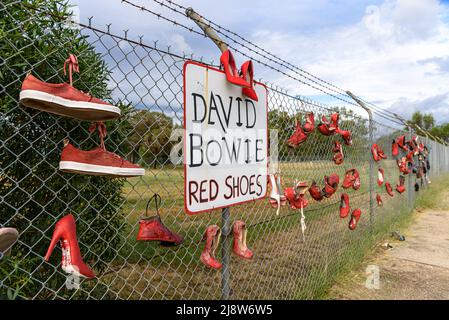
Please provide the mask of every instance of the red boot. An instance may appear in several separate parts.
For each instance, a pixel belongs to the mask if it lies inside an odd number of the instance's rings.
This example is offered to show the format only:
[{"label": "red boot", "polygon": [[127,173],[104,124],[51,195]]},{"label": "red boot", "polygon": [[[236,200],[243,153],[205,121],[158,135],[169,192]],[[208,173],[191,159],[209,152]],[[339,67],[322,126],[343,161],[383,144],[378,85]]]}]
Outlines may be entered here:
[{"label": "red boot", "polygon": [[233,243],[233,252],[238,256],[245,259],[252,259],[253,257],[253,252],[249,249],[248,248],[246,242],[247,234],[246,225],[244,221],[240,220],[236,220],[233,225],[233,234],[234,238]]},{"label": "red boot", "polygon": [[332,150],[334,153],[333,160],[336,165],[339,165],[343,163],[344,158],[342,146],[340,142],[336,141],[334,142],[334,146]]},{"label": "red boot", "polygon": [[[183,238],[179,235],[169,230],[163,223],[160,216],[159,211],[159,206],[161,202],[161,198],[158,194],[154,194],[150,199],[147,204],[146,211],[146,217],[140,219],[139,224],[139,228],[138,233],[136,239],[138,241],[160,241],[160,244],[165,246],[178,245],[183,242]],[[148,217],[148,209],[152,199],[155,199],[156,207],[156,211],[157,215]]]},{"label": "red boot", "polygon": [[312,181],[312,184],[310,188],[309,187],[309,192],[312,198],[316,200],[316,201],[320,201],[322,200],[324,196],[322,192],[319,188],[316,183],[316,181]]},{"label": "red boot", "polygon": [[295,131],[287,141],[288,146],[294,148],[298,147],[299,145],[305,141],[306,141],[307,137],[307,136],[301,127],[301,126],[298,120],[296,120],[296,129]]},{"label": "red boot", "polygon": [[361,210],[360,209],[356,209],[352,212],[351,217],[349,224],[349,229],[351,230],[355,230],[357,226],[357,224],[360,218],[361,214]]},{"label": "red boot", "polygon": [[398,145],[396,141],[397,140],[393,140],[392,145],[392,156],[395,157],[399,155],[399,150]]},{"label": "red boot", "polygon": [[76,233],[76,225],[75,220],[72,214],[68,214],[62,218],[56,223],[50,245],[44,258],[45,261],[48,261],[58,241],[60,241],[62,249],[62,269],[67,273],[87,278],[94,278],[95,276],[94,272],[83,262],[78,243]]},{"label": "red boot", "polygon": [[340,218],[346,218],[350,210],[349,201],[349,197],[346,193],[342,193],[344,194],[341,194],[340,207]]},{"label": "red boot", "polygon": [[378,193],[376,196],[377,205],[379,206],[383,206],[383,202],[381,197]]},{"label": "red boot", "polygon": [[378,177],[377,182],[380,187],[383,184],[384,180],[384,172],[383,168],[379,168],[378,171]]},{"label": "red boot", "polygon": [[214,269],[220,269],[223,265],[218,261],[217,261],[215,257],[215,253],[220,241],[221,233],[220,228],[216,225],[212,225],[207,228],[203,237],[201,241],[205,241],[206,243],[202,253],[201,254],[200,259],[203,264]]},{"label": "red boot", "polygon": [[307,134],[309,134],[313,131],[315,127],[314,114],[313,112],[308,112],[306,115],[306,122],[303,127],[303,131]]},{"label": "red boot", "polygon": [[390,195],[392,198],[394,195],[393,190],[389,182],[386,182],[385,185],[386,190],[389,196]]}]

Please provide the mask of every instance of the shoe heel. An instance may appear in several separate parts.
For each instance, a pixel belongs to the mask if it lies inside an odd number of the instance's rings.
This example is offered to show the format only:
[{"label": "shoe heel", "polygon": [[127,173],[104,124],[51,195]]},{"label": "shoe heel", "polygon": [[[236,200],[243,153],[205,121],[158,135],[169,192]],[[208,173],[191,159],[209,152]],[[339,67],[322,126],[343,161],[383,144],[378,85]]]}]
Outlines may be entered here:
[{"label": "shoe heel", "polygon": [[44,258],[45,261],[48,261],[57,243],[61,238],[61,232],[62,230],[60,228],[56,227],[53,233],[52,239],[51,240],[50,245]]}]

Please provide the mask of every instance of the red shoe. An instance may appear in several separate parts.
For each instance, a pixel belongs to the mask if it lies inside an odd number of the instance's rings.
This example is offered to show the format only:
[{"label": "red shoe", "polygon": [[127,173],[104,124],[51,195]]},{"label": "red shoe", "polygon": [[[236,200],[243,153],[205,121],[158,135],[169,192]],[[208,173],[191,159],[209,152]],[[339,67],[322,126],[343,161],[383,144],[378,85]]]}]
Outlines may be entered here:
[{"label": "red shoe", "polygon": [[324,196],[322,192],[318,187],[316,183],[316,181],[312,181],[312,184],[310,188],[309,187],[309,192],[312,198],[317,201],[321,201],[322,200]]},{"label": "red shoe", "polygon": [[381,160],[382,159],[387,159],[387,157],[384,152],[378,144],[377,146],[377,153]]},{"label": "red shoe", "polygon": [[339,119],[339,113],[333,113],[331,116],[331,120],[329,124],[328,128],[330,132],[334,132],[338,131],[339,127],[338,123]]},{"label": "red shoe", "polygon": [[401,175],[399,177],[399,184],[396,185],[396,191],[401,194],[405,191],[406,191],[405,186],[405,177]]},{"label": "red shoe", "polygon": [[339,182],[339,176],[335,174],[331,174],[329,177],[327,176],[324,177],[325,186],[322,191],[325,197],[328,198],[330,197],[337,191]]},{"label": "red shoe", "polygon": [[395,157],[399,155],[399,151],[398,144],[395,139],[394,141],[393,139],[392,146],[392,156]]},{"label": "red shoe", "polygon": [[400,172],[406,175],[409,173],[409,168],[408,170],[407,162],[405,157],[398,159],[396,161]]},{"label": "red shoe", "polygon": [[[160,241],[162,245],[166,246],[177,245],[181,244],[183,242],[183,238],[179,235],[169,230],[163,223],[160,216],[159,211],[159,206],[161,202],[161,198],[159,194],[154,194],[148,201],[145,214],[146,216],[145,218],[141,218],[139,222],[139,228],[138,233],[136,239],[139,241]],[[152,199],[155,199],[156,209],[157,215],[148,217],[148,209]]]},{"label": "red shoe", "polygon": [[306,122],[303,127],[303,130],[305,134],[309,134],[314,130],[315,126],[314,113],[312,112],[308,112],[306,115]]},{"label": "red shoe", "polygon": [[242,94],[255,101],[258,101],[258,98],[256,92],[254,88],[254,76],[253,65],[251,60],[244,62],[242,66],[241,67],[241,72],[243,79],[245,79],[250,85],[251,86],[247,87],[242,88]]},{"label": "red shoe", "polygon": [[338,132],[341,136],[343,138],[344,142],[347,146],[351,146],[352,144],[352,140],[351,131],[347,130],[340,130],[339,128]]},{"label": "red shoe", "polygon": [[336,165],[339,165],[343,163],[344,158],[342,146],[340,142],[336,141],[334,142],[334,146],[332,150],[335,153],[333,157],[333,160]]},{"label": "red shoe", "polygon": [[106,126],[101,122],[99,123],[94,123],[89,129],[90,133],[94,131],[98,128],[101,143],[100,146],[88,151],[81,150],[76,148],[67,141],[66,141],[61,155],[61,159],[59,165],[59,169],[66,172],[94,175],[99,175],[119,177],[124,177],[141,176],[145,175],[145,170],[137,165],[133,164],[113,153],[106,151],[103,140],[106,135]]},{"label": "red shoe", "polygon": [[301,126],[298,120],[296,120],[296,129],[294,133],[292,135],[287,141],[288,146],[294,148],[298,147],[298,146],[306,140],[308,136],[305,133],[301,127]]},{"label": "red shoe", "polygon": [[220,60],[221,64],[224,68],[227,80],[229,82],[235,85],[249,88],[250,87],[250,83],[248,82],[243,78],[239,76],[236,65],[235,60],[230,50],[227,50],[222,53]]},{"label": "red shoe", "polygon": [[402,136],[399,136],[396,140],[397,145],[402,149],[406,151],[408,151],[407,146],[406,148],[406,144],[405,135],[400,135]]},{"label": "red shoe", "polygon": [[269,177],[269,181],[271,185],[271,190],[269,200],[270,203],[273,208],[277,208],[277,212],[276,215],[279,215],[280,207],[285,205],[287,202],[287,200],[281,188],[281,182],[280,175],[270,174]]},{"label": "red shoe", "polygon": [[384,172],[383,168],[379,168],[378,171],[378,177],[377,182],[380,187],[383,184],[384,180]]},{"label": "red shoe", "polygon": [[406,161],[411,162],[409,163],[413,163],[414,162],[413,158],[415,155],[413,151],[410,151],[406,156]]},{"label": "red shoe", "polygon": [[378,193],[376,196],[377,205],[379,206],[383,206],[383,202],[381,197]]},{"label": "red shoe", "polygon": [[349,229],[351,230],[355,230],[357,226],[357,224],[360,218],[361,214],[361,210],[360,209],[356,209],[352,212],[351,217],[349,224]]},{"label": "red shoe", "polygon": [[70,84],[66,83],[54,84],[41,81],[29,73],[23,81],[20,96],[20,101],[24,106],[47,112],[82,120],[93,121],[101,121],[119,118],[121,113],[119,108],[99,99],[82,92],[72,86],[72,72],[79,72],[77,60],[74,55],[70,55],[64,64],[64,74],[66,74],[66,66],[68,63],[69,69],[69,78]]},{"label": "red shoe", "polygon": [[305,197],[305,193],[308,189],[309,186],[308,186],[306,182],[301,182],[301,181],[297,183],[296,183],[295,187],[290,187],[285,189],[284,193],[292,209],[299,209],[304,208],[308,206],[308,202],[306,198]]},{"label": "red shoe", "polygon": [[349,201],[349,197],[346,193],[342,193],[344,194],[341,194],[340,207],[340,218],[346,218],[350,210]]},{"label": "red shoe", "polygon": [[389,196],[390,195],[392,198],[394,195],[393,190],[389,182],[386,182],[385,185],[386,190]]},{"label": "red shoe", "polygon": [[342,187],[346,189],[347,189],[351,187],[355,190],[357,190],[360,188],[361,184],[360,180],[360,176],[358,172],[355,168],[353,168],[346,171],[344,181],[343,180]]},{"label": "red shoe", "polygon": [[94,272],[83,262],[78,243],[76,233],[76,227],[75,220],[72,214],[68,214],[62,218],[56,223],[50,245],[44,258],[45,261],[48,261],[58,241],[60,241],[62,249],[62,268],[66,273],[73,274],[87,278],[94,278],[95,276]]},{"label": "red shoe", "polygon": [[212,225],[207,228],[203,237],[201,241],[205,241],[206,243],[200,257],[200,261],[205,265],[214,269],[220,269],[223,265],[218,261],[217,261],[215,257],[215,253],[220,241],[221,236],[221,232],[220,228],[216,225]]},{"label": "red shoe", "polygon": [[233,225],[233,234],[234,238],[233,245],[233,252],[238,256],[245,259],[252,259],[253,257],[253,252],[248,248],[246,243],[247,233],[245,222],[241,220],[236,220]]},{"label": "red shoe", "polygon": [[329,131],[328,126],[322,123],[320,124],[319,124],[317,128],[319,132],[323,134],[325,136],[329,136],[333,134],[333,133]]}]

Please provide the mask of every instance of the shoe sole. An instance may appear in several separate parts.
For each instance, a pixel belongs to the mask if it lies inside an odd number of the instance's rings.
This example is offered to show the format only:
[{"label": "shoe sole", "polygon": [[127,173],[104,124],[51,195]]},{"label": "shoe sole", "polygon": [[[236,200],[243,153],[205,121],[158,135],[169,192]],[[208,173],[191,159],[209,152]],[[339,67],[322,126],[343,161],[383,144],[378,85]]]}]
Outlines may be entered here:
[{"label": "shoe sole", "polygon": [[127,177],[141,176],[145,175],[145,169],[141,168],[123,168],[117,167],[88,164],[71,161],[60,161],[59,165],[59,169],[62,171],[72,173],[78,173],[92,175],[106,176]]},{"label": "shoe sole", "polygon": [[27,107],[63,116],[75,118],[80,120],[93,121],[102,121],[114,119],[120,117],[121,113],[120,109],[118,107],[88,102],[76,101],[63,98],[58,96],[35,90],[24,90],[20,92],[20,102]]},{"label": "shoe sole", "polygon": [[3,254],[7,254],[8,253],[10,248],[17,242],[19,236],[17,230],[16,230],[12,228],[4,228],[0,229],[0,250]]}]

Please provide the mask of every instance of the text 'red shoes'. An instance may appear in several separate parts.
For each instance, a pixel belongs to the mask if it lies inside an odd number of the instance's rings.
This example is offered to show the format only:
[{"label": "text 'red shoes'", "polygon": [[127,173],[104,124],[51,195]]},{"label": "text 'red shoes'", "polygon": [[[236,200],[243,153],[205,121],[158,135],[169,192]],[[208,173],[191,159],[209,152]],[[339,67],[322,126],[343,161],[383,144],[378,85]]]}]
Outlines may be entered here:
[{"label": "text 'red shoes'", "polygon": [[94,131],[98,128],[101,142],[100,146],[88,151],[81,150],[76,148],[66,140],[65,145],[62,152],[59,164],[59,170],[67,172],[94,175],[101,175],[119,177],[124,177],[141,176],[145,174],[145,170],[137,165],[131,163],[112,152],[106,151],[103,139],[106,135],[106,128],[104,124],[100,122],[101,123],[94,123],[89,129],[90,133]]},{"label": "text 'red shoes'", "polygon": [[236,220],[233,225],[233,234],[234,238],[233,243],[233,252],[238,256],[245,259],[252,259],[253,257],[253,253],[247,246],[246,240],[247,236],[247,234],[246,225],[244,221],[240,220]]},{"label": "text 'red shoes'", "polygon": [[379,168],[378,171],[378,175],[377,182],[380,187],[383,184],[384,180],[384,170],[383,168]]},{"label": "text 'red shoes'", "polygon": [[383,206],[383,202],[381,197],[380,194],[376,194],[376,199],[378,207],[379,206]]},{"label": "text 'red shoes'", "polygon": [[349,197],[346,193],[342,193],[344,194],[341,194],[340,207],[340,218],[346,218],[350,210],[349,201]]},{"label": "text 'red shoes'", "polygon": [[20,101],[24,106],[60,115],[87,121],[101,121],[113,119],[120,117],[121,112],[119,108],[112,105],[97,98],[91,96],[77,89],[72,86],[72,72],[79,72],[77,58],[71,54],[64,65],[64,75],[66,72],[66,65],[69,65],[69,77],[70,83],[62,83],[56,84],[43,82],[30,74],[27,75],[22,84],[20,95]]},{"label": "text 'red shoes'", "polygon": [[206,241],[205,246],[201,254],[200,259],[203,264],[214,269],[220,269],[223,265],[218,261],[217,261],[215,257],[215,253],[220,241],[221,236],[221,232],[220,228],[216,225],[208,226],[203,237],[201,241]]},{"label": "text 'red shoes'", "polygon": [[306,140],[308,136],[307,135],[303,130],[299,121],[297,120],[296,119],[295,130],[295,131],[287,141],[288,146],[292,148],[296,148],[297,147]]},{"label": "text 'red shoes'", "polygon": [[245,87],[250,87],[250,83],[248,82],[243,78],[239,76],[236,65],[235,60],[230,50],[227,50],[222,53],[220,60],[221,64],[224,68],[225,72],[227,81],[235,85]]},{"label": "text 'red shoes'", "polygon": [[258,101],[258,98],[256,92],[254,88],[254,72],[253,65],[251,60],[244,62],[242,66],[241,67],[241,74],[243,78],[244,79],[248,82],[250,86],[248,87],[243,87],[242,90],[242,94],[255,101]]},{"label": "text 'red shoes'", "polygon": [[94,272],[83,262],[78,243],[76,233],[76,227],[75,220],[72,214],[68,214],[62,218],[56,223],[50,245],[44,258],[45,261],[48,261],[58,241],[60,241],[62,249],[62,268],[66,273],[73,274],[87,278],[94,278],[95,276]]},{"label": "text 'red shoes'", "polygon": [[353,168],[346,171],[344,181],[343,179],[342,187],[345,189],[351,188],[351,186],[354,190],[358,190],[360,188],[361,184],[360,180],[360,176],[358,172],[355,168]]},{"label": "text 'red shoes'", "polygon": [[[139,224],[139,228],[138,233],[136,239],[139,241],[160,241],[161,245],[165,246],[178,245],[183,242],[183,238],[179,235],[169,230],[163,223],[160,216],[159,211],[159,206],[161,202],[161,198],[158,194],[154,194],[150,199],[147,204],[146,211],[145,213],[146,217],[140,219]],[[157,215],[148,217],[148,210],[150,203],[154,198],[156,205],[156,211]]]},{"label": "text 'red shoes'", "polygon": [[4,228],[0,228],[0,261],[3,256],[3,255],[7,255],[9,253],[10,249],[17,241],[19,237],[18,231],[14,228],[6,227],[2,227]]},{"label": "text 'red shoes'", "polygon": [[360,209],[356,209],[352,212],[351,217],[349,224],[349,229],[351,230],[355,230],[356,228],[361,215],[361,211]]},{"label": "text 'red shoes'", "polygon": [[324,195],[323,193],[318,186],[317,187],[316,181],[312,181],[312,184],[310,188],[309,187],[309,192],[312,198],[317,201],[321,201],[324,197]]},{"label": "text 'red shoes'", "polygon": [[393,190],[389,182],[386,182],[385,185],[386,190],[389,196],[390,195],[392,198],[394,195]]},{"label": "text 'red shoes'", "polygon": [[332,150],[334,153],[333,160],[336,165],[338,165],[342,164],[344,159],[343,150],[341,143],[337,141],[335,141],[334,144],[334,146]]}]

